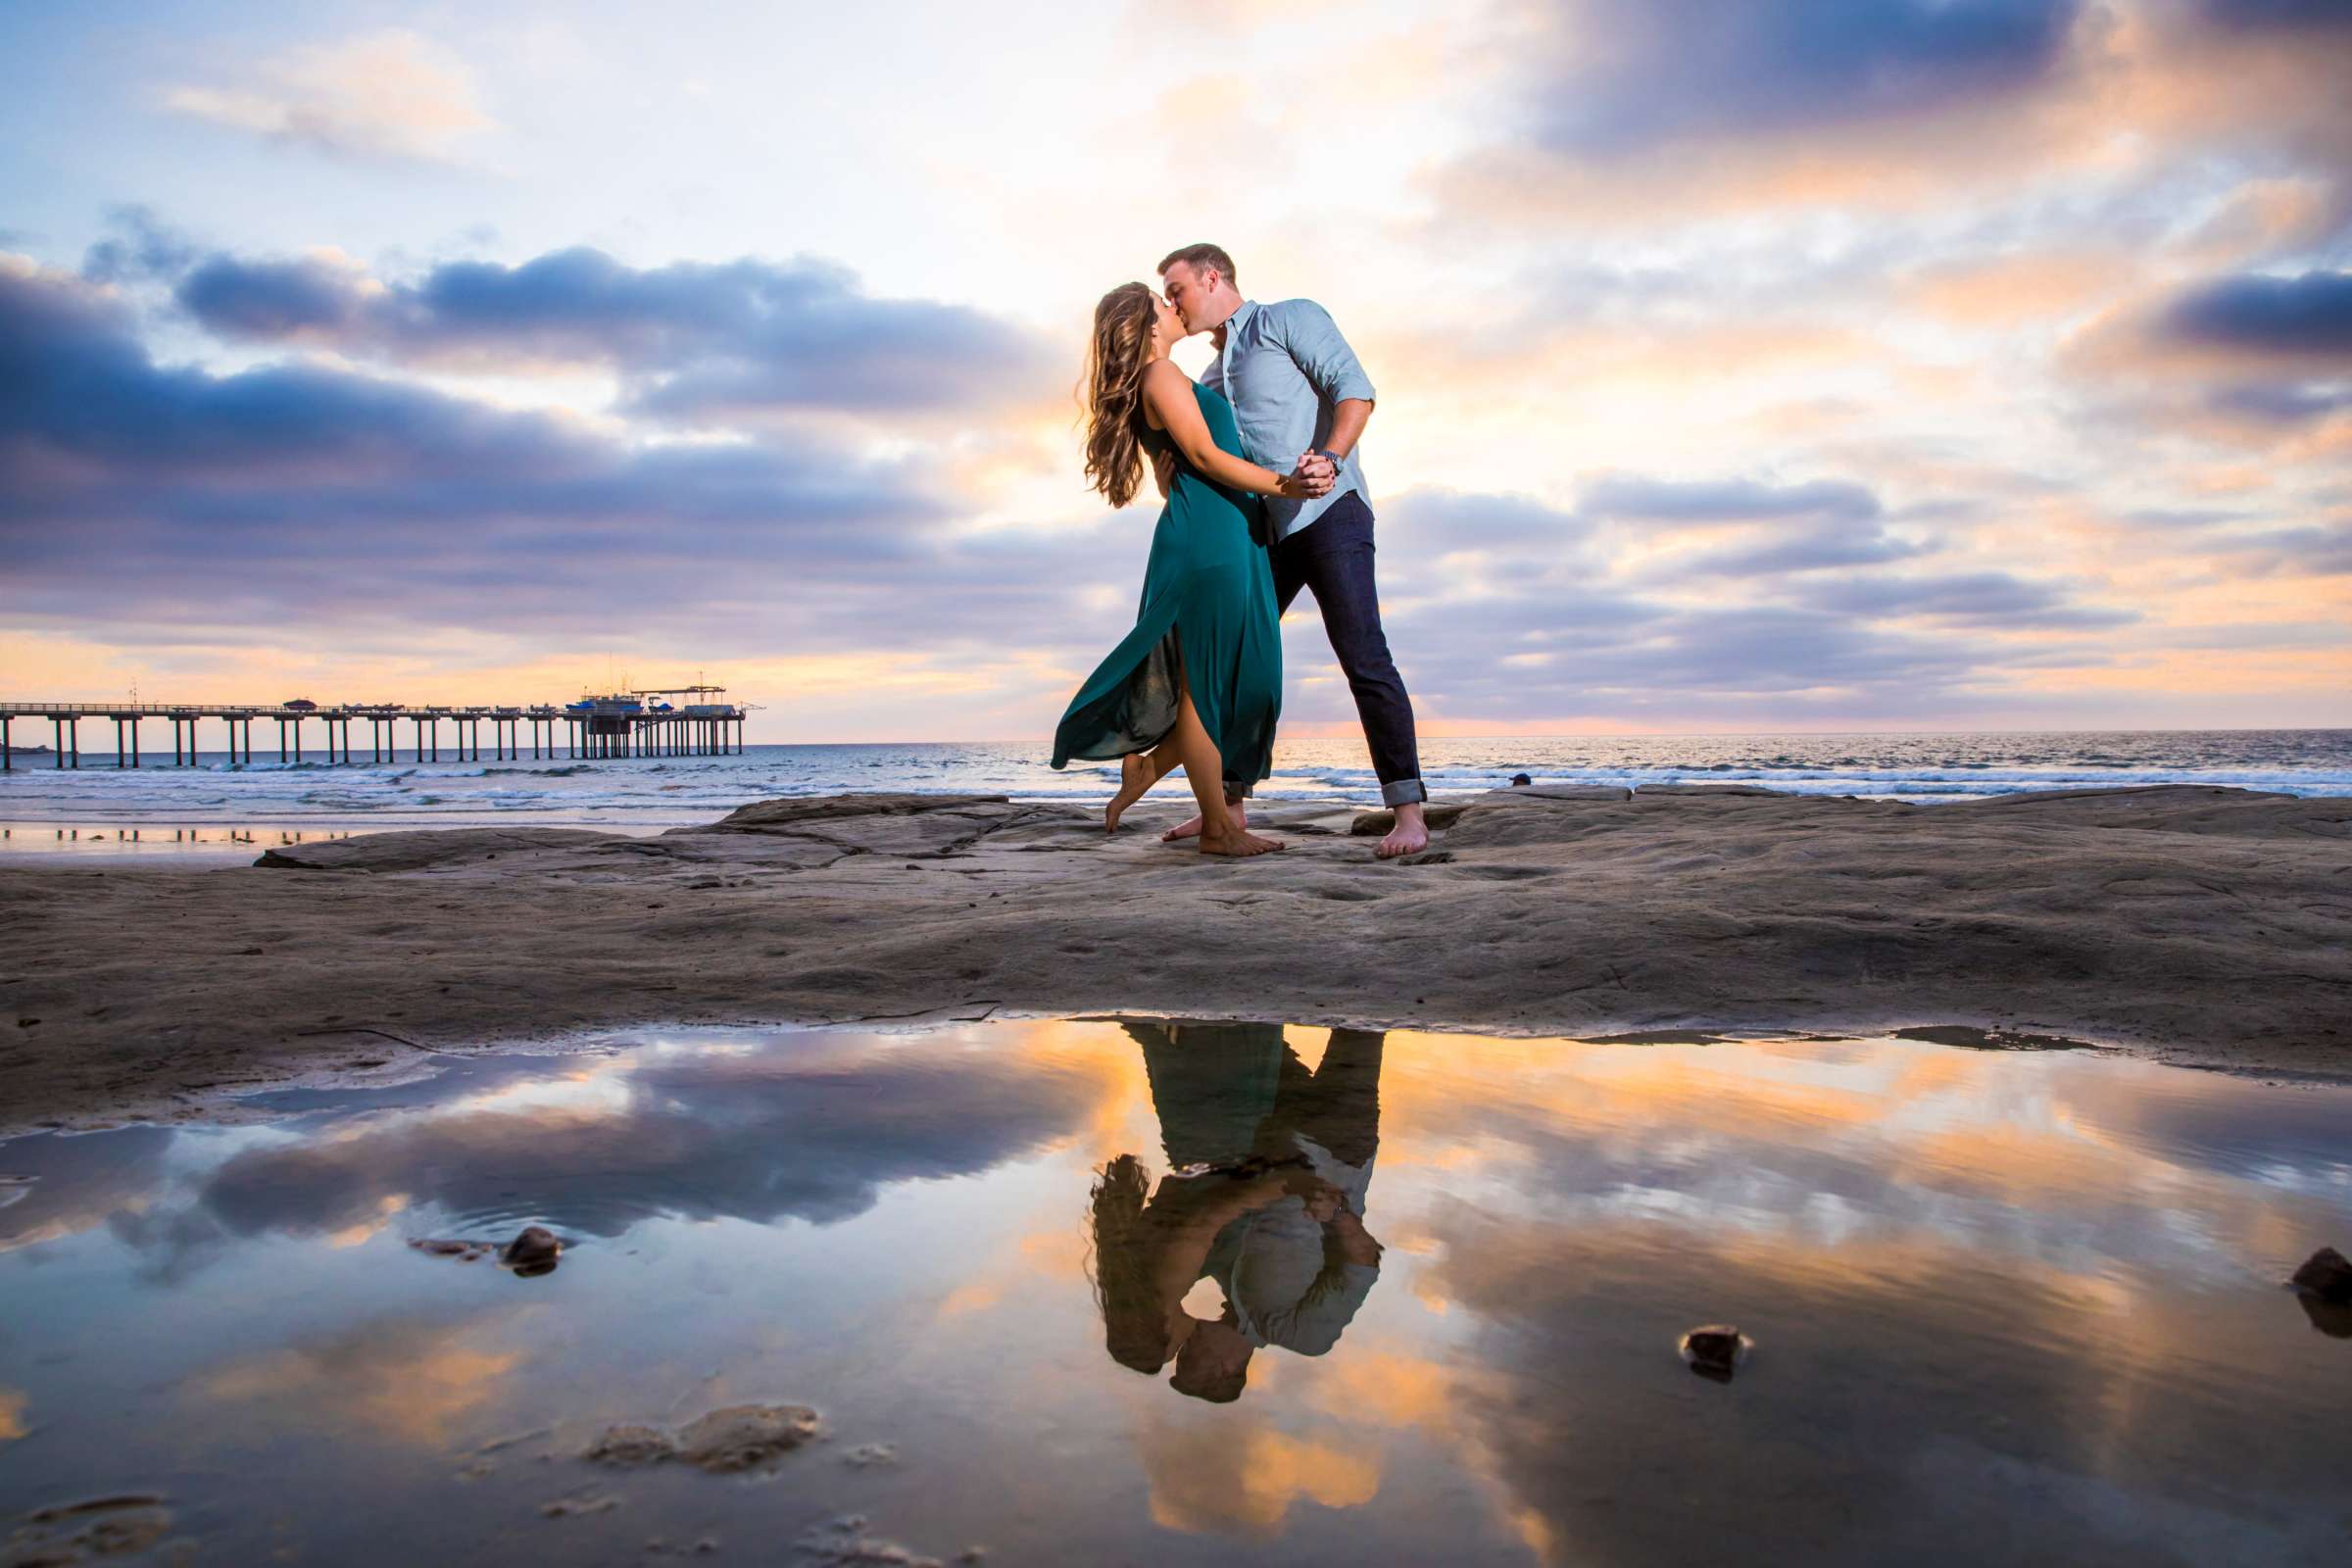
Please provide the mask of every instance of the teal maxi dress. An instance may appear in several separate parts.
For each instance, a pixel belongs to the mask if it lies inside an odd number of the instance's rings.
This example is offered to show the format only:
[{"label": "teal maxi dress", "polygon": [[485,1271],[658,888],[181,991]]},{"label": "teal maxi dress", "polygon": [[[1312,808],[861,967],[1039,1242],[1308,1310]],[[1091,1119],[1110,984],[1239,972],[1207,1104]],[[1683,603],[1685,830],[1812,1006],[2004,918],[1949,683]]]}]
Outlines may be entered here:
[{"label": "teal maxi dress", "polygon": [[[1217,484],[1191,466],[1178,453],[1177,473],[1153,533],[1136,625],[1083,683],[1056,727],[1052,765],[1060,770],[1071,759],[1104,760],[1151,750],[1169,734],[1178,713],[1178,656],[1202,726],[1219,749],[1225,778],[1251,784],[1269,775],[1282,688],[1280,633],[1262,507],[1257,497]],[[1193,392],[1215,444],[1236,457],[1244,456],[1233,408],[1221,393],[1195,383]],[[1145,428],[1146,450],[1174,450],[1167,435]]]}]

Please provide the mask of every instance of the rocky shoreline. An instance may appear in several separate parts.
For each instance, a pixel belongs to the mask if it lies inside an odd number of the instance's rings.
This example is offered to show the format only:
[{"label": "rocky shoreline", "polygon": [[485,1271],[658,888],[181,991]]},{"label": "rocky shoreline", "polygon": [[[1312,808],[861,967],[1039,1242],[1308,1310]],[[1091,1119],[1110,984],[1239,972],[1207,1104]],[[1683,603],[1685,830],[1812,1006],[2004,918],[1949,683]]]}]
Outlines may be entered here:
[{"label": "rocky shoreline", "polygon": [[2352,802],[2192,786],[2018,795],[1952,805],[1778,795],[1744,786],[1496,791],[1436,813],[1442,829],[1428,854],[1381,864],[1364,834],[1378,814],[1278,806],[1260,821],[1291,848],[1249,862],[1210,861],[1155,839],[1178,806],[1146,805],[1107,839],[1095,809],[975,797],[844,796],[757,802],[712,824],[641,838],[589,828],[394,831],[268,852],[251,867],[125,870],[19,865],[0,870],[0,1130],[210,1114],[224,1095],[324,1075],[397,1073],[441,1053],[674,1023],[835,1022],[1118,1011],[1593,1038],[1652,1031],[1772,1028],[1850,1032],[1953,1025],[2078,1037],[2173,1061],[2278,1075],[2352,1079]]}]

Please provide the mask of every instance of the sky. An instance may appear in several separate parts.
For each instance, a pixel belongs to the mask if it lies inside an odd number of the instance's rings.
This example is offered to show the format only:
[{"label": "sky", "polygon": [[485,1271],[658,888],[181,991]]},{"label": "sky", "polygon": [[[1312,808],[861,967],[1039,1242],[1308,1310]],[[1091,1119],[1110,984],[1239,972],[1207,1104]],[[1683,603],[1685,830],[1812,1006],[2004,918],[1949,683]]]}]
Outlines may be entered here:
[{"label": "sky", "polygon": [[[1094,302],[1185,242],[1223,244],[1250,298],[1312,297],[1330,309],[1380,391],[1363,451],[1389,636],[1426,735],[2352,725],[2352,0],[1610,0],[1051,6],[82,4],[0,7],[0,698],[521,702],[705,678],[757,705],[752,741],[1047,740],[1075,685],[1131,623],[1156,503],[1112,512],[1083,485],[1075,383]],[[1345,737],[1358,726],[1310,597],[1285,619],[1286,733]]]}]

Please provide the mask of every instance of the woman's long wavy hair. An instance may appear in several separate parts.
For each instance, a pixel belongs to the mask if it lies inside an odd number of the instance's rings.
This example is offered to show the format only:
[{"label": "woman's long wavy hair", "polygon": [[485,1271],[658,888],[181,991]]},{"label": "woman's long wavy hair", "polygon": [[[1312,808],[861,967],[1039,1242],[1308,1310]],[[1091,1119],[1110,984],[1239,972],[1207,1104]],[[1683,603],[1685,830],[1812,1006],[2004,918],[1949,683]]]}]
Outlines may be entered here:
[{"label": "woman's long wavy hair", "polygon": [[1150,362],[1157,297],[1148,285],[1133,281],[1109,291],[1098,304],[1080,390],[1087,420],[1085,475],[1115,509],[1132,502],[1142,484],[1143,379]]},{"label": "woman's long wavy hair", "polygon": [[1150,1178],[1138,1157],[1123,1153],[1104,1165],[1091,1192],[1092,1247],[1090,1272],[1105,1331],[1105,1348],[1115,1361],[1141,1373],[1155,1374],[1169,1359],[1167,1317],[1158,1300],[1153,1270],[1152,1222],[1147,1213]]}]

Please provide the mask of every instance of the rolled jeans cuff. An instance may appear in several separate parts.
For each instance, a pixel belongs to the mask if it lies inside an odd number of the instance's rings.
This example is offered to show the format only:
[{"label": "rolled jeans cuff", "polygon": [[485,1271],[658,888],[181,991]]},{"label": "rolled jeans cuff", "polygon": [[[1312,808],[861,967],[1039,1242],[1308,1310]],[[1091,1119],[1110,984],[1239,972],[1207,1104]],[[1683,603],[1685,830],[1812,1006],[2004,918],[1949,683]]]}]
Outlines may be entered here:
[{"label": "rolled jeans cuff", "polygon": [[1404,804],[1426,803],[1428,796],[1424,783],[1418,778],[1396,780],[1382,785],[1382,796],[1384,805],[1394,807]]}]

